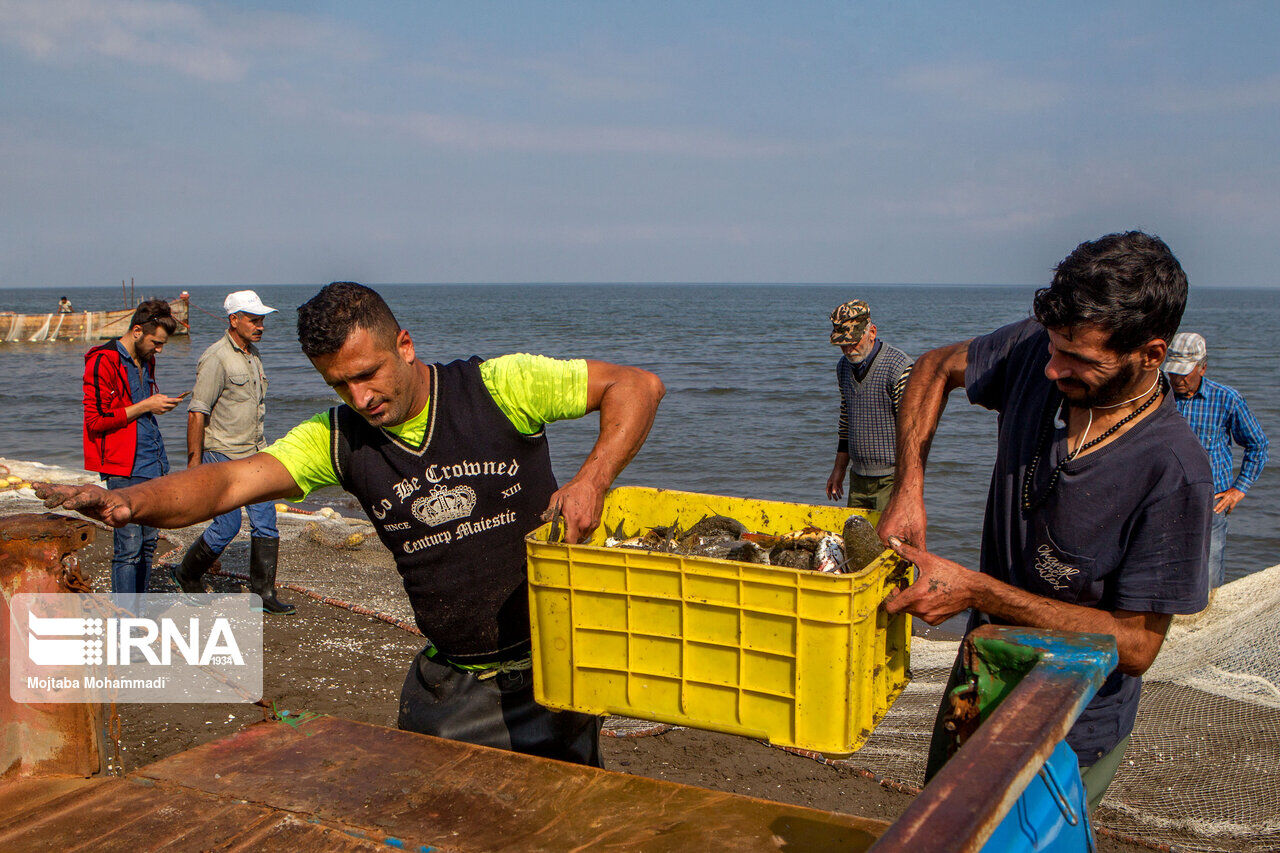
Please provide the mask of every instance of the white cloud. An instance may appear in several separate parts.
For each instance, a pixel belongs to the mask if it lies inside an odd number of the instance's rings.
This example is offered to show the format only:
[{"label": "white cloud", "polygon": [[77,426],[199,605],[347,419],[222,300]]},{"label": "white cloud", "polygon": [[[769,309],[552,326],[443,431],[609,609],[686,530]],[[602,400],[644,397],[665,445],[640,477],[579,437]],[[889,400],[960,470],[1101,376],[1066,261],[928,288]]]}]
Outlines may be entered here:
[{"label": "white cloud", "polygon": [[233,82],[243,80],[256,63],[299,55],[359,55],[364,46],[330,26],[297,16],[274,13],[246,13],[206,8],[171,0],[0,0],[0,41],[7,42],[37,60],[48,62],[77,62],[101,60],[168,69],[179,74],[211,82]]},{"label": "white cloud", "polygon": [[1280,106],[1280,75],[1271,75],[1257,79],[1238,81],[1212,86],[1171,86],[1156,90],[1148,95],[1148,102],[1155,111],[1174,114],[1213,112],[1247,111]]},{"label": "white cloud", "polygon": [[450,45],[437,51],[430,60],[411,63],[407,70],[422,77],[447,83],[501,91],[530,91],[584,101],[625,101],[652,100],[666,95],[671,87],[663,77],[677,60],[666,50],[658,54],[627,55],[614,50],[580,49],[569,55],[547,54],[529,58],[513,57]]},{"label": "white cloud", "polygon": [[1017,183],[1002,184],[986,181],[966,180],[943,185],[931,185],[925,190],[903,192],[901,196],[885,199],[881,208],[885,214],[898,220],[923,224],[927,223],[960,233],[973,235],[1004,236],[1042,227],[1059,220],[1076,208],[1074,203],[1062,204],[1063,200],[1039,196],[1028,187]]},{"label": "white cloud", "polygon": [[1009,68],[990,61],[956,61],[915,66],[904,71],[891,83],[900,91],[943,98],[969,108],[995,113],[1035,112],[1053,107],[1068,97],[1071,89],[1060,83],[1021,76]]},{"label": "white cloud", "polygon": [[329,120],[365,131],[394,132],[430,146],[472,151],[516,151],[564,154],[632,154],[730,158],[793,156],[806,153],[802,144],[783,140],[761,140],[744,138],[712,129],[676,129],[604,125],[542,126],[526,122],[496,121],[464,116],[417,112],[400,115],[386,115],[363,111],[326,111]]},{"label": "white cloud", "polygon": [[944,167],[921,182],[897,186],[893,194],[882,193],[884,214],[898,221],[912,222],[952,233],[979,237],[1002,238],[1047,229],[1097,210],[1108,210],[1129,204],[1148,205],[1162,201],[1161,188],[1147,173],[1134,170],[1126,160],[1091,160],[1066,164],[1040,152],[1031,150],[1007,155],[966,174],[949,174]]},{"label": "white cloud", "polygon": [[1269,238],[1280,221],[1276,205],[1276,181],[1272,179],[1257,181],[1240,178],[1235,178],[1224,183],[1218,182],[1193,188],[1187,192],[1186,207],[1200,212],[1208,219],[1223,222],[1246,223],[1249,230],[1266,232]]},{"label": "white cloud", "polygon": [[758,245],[760,241],[778,238],[777,229],[768,224],[681,222],[657,222],[571,223],[526,227],[522,236],[525,241],[536,244],[545,241],[568,246],[612,246],[620,244],[688,245],[705,245],[710,244],[740,246]]}]

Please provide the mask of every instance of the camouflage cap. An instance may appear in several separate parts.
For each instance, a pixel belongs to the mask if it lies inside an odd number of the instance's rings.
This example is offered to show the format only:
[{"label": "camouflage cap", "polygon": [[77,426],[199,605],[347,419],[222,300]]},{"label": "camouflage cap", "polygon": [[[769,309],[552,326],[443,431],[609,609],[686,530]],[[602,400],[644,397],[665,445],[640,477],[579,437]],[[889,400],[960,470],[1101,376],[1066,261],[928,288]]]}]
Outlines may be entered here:
[{"label": "camouflage cap", "polygon": [[831,314],[832,330],[830,338],[831,344],[836,346],[855,345],[861,340],[870,321],[870,309],[865,301],[855,299],[839,305]]}]

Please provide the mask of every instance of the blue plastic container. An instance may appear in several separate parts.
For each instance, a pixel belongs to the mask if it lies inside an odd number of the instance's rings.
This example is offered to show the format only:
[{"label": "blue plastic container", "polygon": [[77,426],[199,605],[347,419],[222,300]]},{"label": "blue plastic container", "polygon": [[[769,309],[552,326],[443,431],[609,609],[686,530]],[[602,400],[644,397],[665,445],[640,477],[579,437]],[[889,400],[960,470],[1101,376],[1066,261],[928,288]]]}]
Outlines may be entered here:
[{"label": "blue plastic container", "polygon": [[1075,752],[1064,742],[1059,743],[1050,757],[982,848],[985,853],[1030,853],[1034,851],[1051,851],[1055,853],[1092,853],[1095,849],[1088,813],[1085,790]]}]

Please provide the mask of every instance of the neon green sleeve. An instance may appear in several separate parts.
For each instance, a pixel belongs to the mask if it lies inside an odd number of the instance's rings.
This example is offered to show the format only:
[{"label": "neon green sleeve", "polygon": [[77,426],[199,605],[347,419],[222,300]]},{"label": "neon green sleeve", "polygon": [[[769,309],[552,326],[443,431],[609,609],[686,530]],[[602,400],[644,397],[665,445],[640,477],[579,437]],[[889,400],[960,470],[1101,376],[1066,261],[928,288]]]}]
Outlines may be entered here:
[{"label": "neon green sleeve", "polygon": [[[548,422],[583,417],[587,406],[587,368],[585,360],[561,360],[529,354],[512,354],[484,361],[480,366],[481,376],[500,409],[520,432],[534,435]],[[339,484],[330,454],[331,428],[329,414],[326,410],[299,424],[264,450],[283,464],[305,496],[318,489]]]},{"label": "neon green sleeve", "polygon": [[480,368],[482,379],[499,407],[518,430],[527,435],[536,433],[548,422],[579,418],[586,414],[588,390],[587,366],[585,359],[561,360],[543,356],[520,353],[502,356],[482,362]]},{"label": "neon green sleeve", "polygon": [[303,493],[299,500],[318,489],[339,484],[330,454],[330,443],[331,437],[329,412],[325,411],[299,424],[264,450],[282,463]]}]

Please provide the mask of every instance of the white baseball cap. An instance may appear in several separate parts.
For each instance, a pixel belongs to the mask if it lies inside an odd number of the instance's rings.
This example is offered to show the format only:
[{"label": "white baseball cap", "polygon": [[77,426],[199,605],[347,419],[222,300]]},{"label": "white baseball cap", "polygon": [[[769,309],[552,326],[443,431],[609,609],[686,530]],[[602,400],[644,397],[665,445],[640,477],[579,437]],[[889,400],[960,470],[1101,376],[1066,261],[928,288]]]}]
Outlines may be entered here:
[{"label": "white baseball cap", "polygon": [[223,304],[224,312],[227,316],[238,312],[247,314],[260,316],[275,312],[278,310],[264,305],[254,290],[244,290],[231,293],[225,299]]}]

